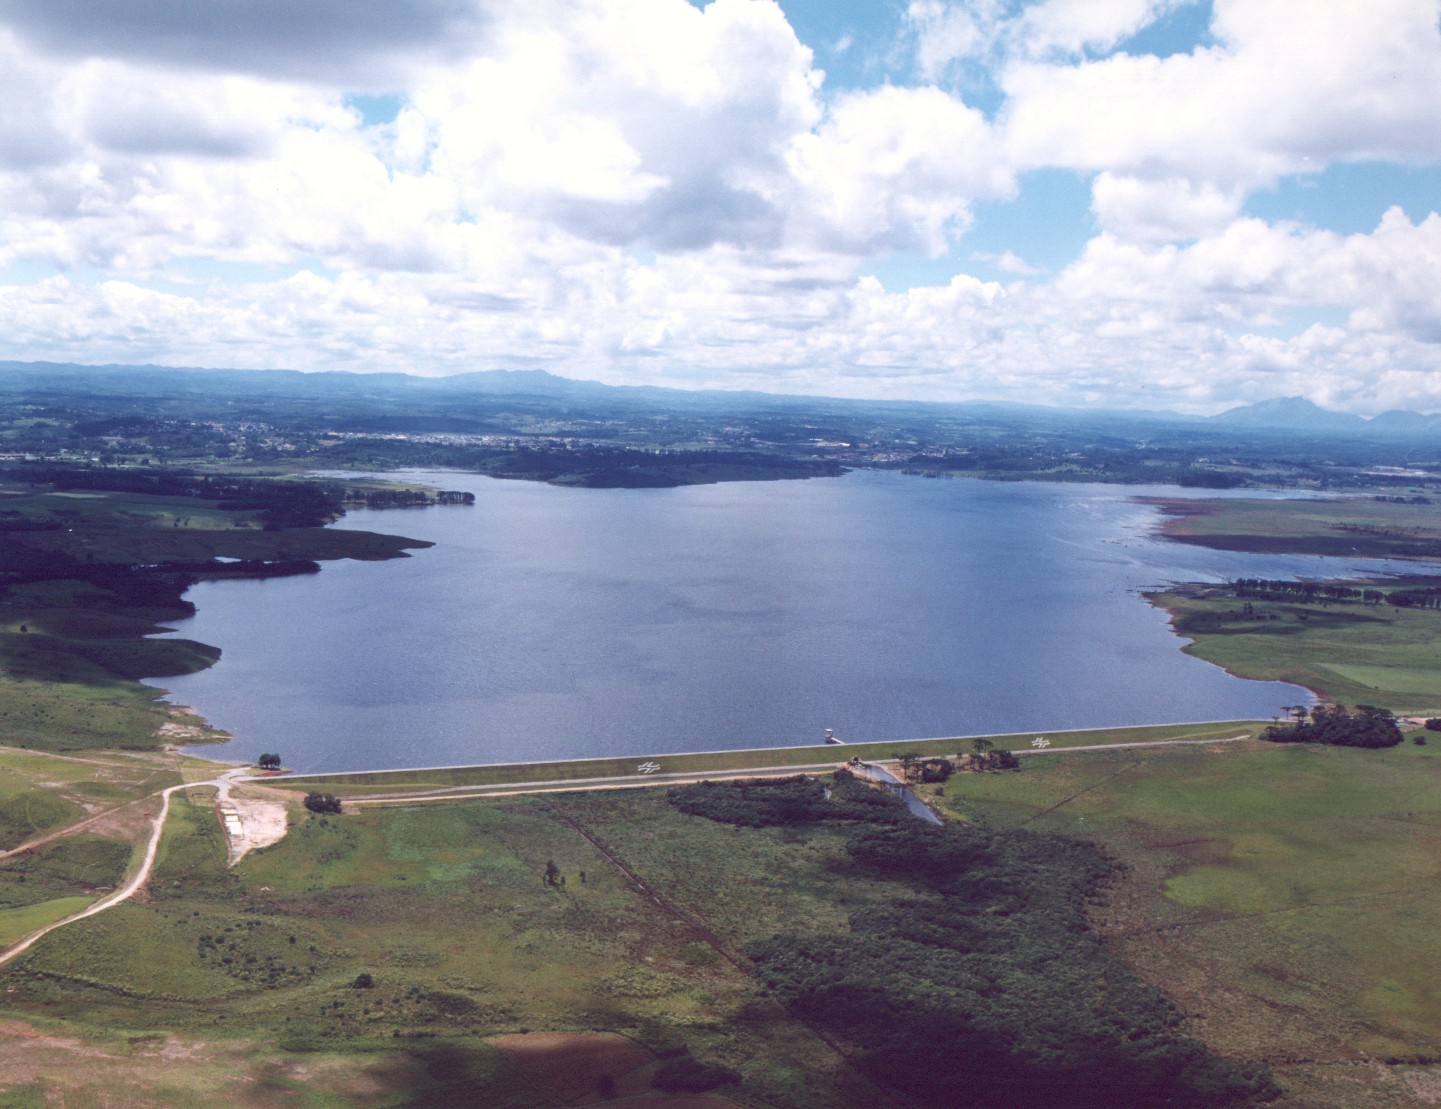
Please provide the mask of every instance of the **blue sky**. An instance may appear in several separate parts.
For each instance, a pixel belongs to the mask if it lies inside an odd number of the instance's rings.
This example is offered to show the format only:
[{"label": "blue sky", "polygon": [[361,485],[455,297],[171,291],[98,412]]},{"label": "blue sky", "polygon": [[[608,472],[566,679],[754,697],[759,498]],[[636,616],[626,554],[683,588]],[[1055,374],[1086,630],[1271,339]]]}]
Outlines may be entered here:
[{"label": "blue sky", "polygon": [[524,5],[488,0],[146,0],[9,0],[0,7],[0,85],[10,106],[0,125],[0,358],[444,373],[523,366],[609,382],[943,400],[989,399],[1204,412],[1288,394],[1367,414],[1397,407],[1441,411],[1441,0],[838,0],[535,0]]}]

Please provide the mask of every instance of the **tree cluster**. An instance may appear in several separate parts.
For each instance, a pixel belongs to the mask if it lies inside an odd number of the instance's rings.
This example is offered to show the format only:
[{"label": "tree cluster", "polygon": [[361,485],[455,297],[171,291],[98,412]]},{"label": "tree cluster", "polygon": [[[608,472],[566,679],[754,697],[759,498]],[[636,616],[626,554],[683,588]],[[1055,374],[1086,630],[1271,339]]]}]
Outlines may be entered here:
[{"label": "tree cluster", "polygon": [[341,801],[333,795],[319,792],[312,792],[306,795],[304,803],[306,808],[312,812],[322,814],[339,814],[343,811]]},{"label": "tree cluster", "polygon": [[1403,736],[1394,716],[1389,710],[1368,705],[1356,705],[1354,714],[1340,704],[1317,704],[1308,713],[1303,705],[1291,709],[1293,719],[1292,723],[1272,725],[1265,730],[1263,738],[1272,742],[1287,743],[1312,743],[1369,748],[1386,748],[1402,743]]},{"label": "tree cluster", "polygon": [[[957,763],[950,759],[938,757],[925,758],[913,753],[905,753],[897,757],[904,780],[913,783],[918,781],[929,784],[943,784],[958,770]],[[1019,769],[1021,760],[1011,751],[996,748],[993,741],[980,737],[972,741],[973,753],[960,756],[960,769],[976,771],[1010,770]]]},{"label": "tree cluster", "polygon": [[741,1075],[733,1069],[720,1064],[702,1062],[686,1053],[663,1061],[652,1076],[651,1083],[653,1088],[669,1093],[702,1093],[722,1086],[740,1084]]},{"label": "tree cluster", "polygon": [[1386,597],[1390,604],[1397,607],[1434,609],[1441,608],[1441,588],[1430,587],[1398,590],[1391,591]]}]

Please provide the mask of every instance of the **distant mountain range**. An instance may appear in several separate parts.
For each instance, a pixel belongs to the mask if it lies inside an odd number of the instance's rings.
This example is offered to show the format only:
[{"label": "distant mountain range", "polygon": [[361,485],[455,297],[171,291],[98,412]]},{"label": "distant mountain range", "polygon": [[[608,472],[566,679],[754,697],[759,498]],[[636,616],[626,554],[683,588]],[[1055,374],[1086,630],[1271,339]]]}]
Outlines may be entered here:
[{"label": "distant mountain range", "polygon": [[1412,411],[1390,410],[1369,419],[1355,415],[1322,408],[1303,396],[1271,399],[1232,409],[1210,418],[1211,423],[1240,428],[1275,428],[1307,433],[1336,433],[1367,436],[1411,436],[1441,430],[1441,415],[1426,415]]},{"label": "distant mountain range", "polygon": [[82,388],[104,394],[111,389],[150,390],[163,395],[225,395],[236,398],[281,397],[379,402],[387,398],[530,398],[550,404],[602,404],[613,409],[775,412],[856,413],[860,411],[951,414],[1069,425],[1120,423],[1135,427],[1150,424],[1184,424],[1198,431],[1208,427],[1220,431],[1277,430],[1308,437],[1341,435],[1366,439],[1417,439],[1441,431],[1441,416],[1394,409],[1371,418],[1328,410],[1301,396],[1271,399],[1234,408],[1209,418],[1164,411],[1081,409],[1006,402],[931,402],[860,400],[749,391],[693,390],[654,386],[619,386],[560,377],[541,370],[487,370],[440,377],[425,377],[396,373],[318,372],[184,368],[147,365],[89,365],[0,361],[0,397]]}]

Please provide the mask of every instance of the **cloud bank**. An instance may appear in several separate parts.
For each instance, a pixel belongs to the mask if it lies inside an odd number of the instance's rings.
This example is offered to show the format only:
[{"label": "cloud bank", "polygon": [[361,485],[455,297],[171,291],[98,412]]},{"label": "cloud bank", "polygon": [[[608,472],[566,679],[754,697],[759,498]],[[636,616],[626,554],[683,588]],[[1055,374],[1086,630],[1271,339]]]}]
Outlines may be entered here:
[{"label": "cloud bank", "polygon": [[[803,43],[783,8],[767,0],[537,0],[524,6],[473,0],[215,0],[0,0],[0,316],[6,358],[445,373],[526,365],[605,381],[926,399],[999,398],[1205,410],[1294,393],[1367,414],[1394,406],[1441,410],[1441,215],[1387,203],[1387,167],[1441,167],[1441,2],[1305,3],[1294,0],[1045,0],[1027,5],[914,0],[884,41],[858,41],[838,19],[823,43]],[[1247,212],[1253,197],[1280,189],[1326,188],[1329,166],[1374,168],[1371,194],[1324,199],[1373,206],[1364,231],[1320,219],[1265,220]],[[1091,233],[1059,267],[1026,263],[1058,214],[1032,199],[1036,171],[1072,173],[1089,188]],[[838,83],[823,72],[816,50],[839,41],[872,59],[873,81]]]}]

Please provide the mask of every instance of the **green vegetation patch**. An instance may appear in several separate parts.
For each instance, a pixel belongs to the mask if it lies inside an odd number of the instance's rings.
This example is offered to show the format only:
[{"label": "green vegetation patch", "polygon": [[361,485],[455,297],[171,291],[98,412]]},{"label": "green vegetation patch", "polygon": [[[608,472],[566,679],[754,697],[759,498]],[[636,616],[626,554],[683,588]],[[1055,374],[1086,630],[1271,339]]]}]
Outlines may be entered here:
[{"label": "green vegetation patch", "polygon": [[[858,870],[893,887],[890,901],[852,912],[846,931],[783,933],[746,945],[764,982],[805,1019],[861,1048],[861,1065],[876,1078],[925,1104],[952,1105],[958,1088],[976,1106],[1227,1105],[1274,1097],[1278,1091],[1264,1070],[1215,1059],[1199,1042],[1177,1034],[1180,1016],[1159,993],[1128,972],[1090,932],[1085,910],[1112,874],[1111,863],[1087,842],[1017,830],[995,834],[961,823],[935,827],[909,817],[899,802],[869,807],[852,798],[810,796],[793,780],[673,789],[670,802],[690,813],[742,827],[825,822],[827,803],[853,817],[844,849]],[[843,773],[837,792],[871,791]]]},{"label": "green vegetation patch", "polygon": [[154,899],[183,898],[187,892],[198,889],[211,894],[234,894],[236,887],[235,879],[227,867],[227,847],[224,833],[213,807],[213,791],[207,789],[192,797],[183,792],[172,795],[169,813],[148,887]]},{"label": "green vegetation patch", "polygon": [[0,943],[7,946],[24,938],[31,933],[88,907],[95,899],[88,896],[76,895],[45,900],[12,908],[0,909]]},{"label": "green vegetation patch", "polygon": [[1172,514],[1162,527],[1162,534],[1175,540],[1226,550],[1441,561],[1441,502],[1372,496],[1366,497],[1289,499],[1218,499],[1140,498]]},{"label": "green vegetation patch", "polygon": [[179,780],[174,770],[159,762],[120,753],[100,754],[84,759],[0,747],[0,850],[8,849],[77,822],[94,812],[97,805],[114,808],[148,795]]},{"label": "green vegetation patch", "polygon": [[248,990],[280,987],[307,981],[334,961],[313,942],[302,944],[289,942],[294,932],[268,919],[242,914],[232,916],[178,911],[174,906],[160,907],[128,903],[59,930],[37,943],[25,966],[30,972],[125,997],[183,1003],[208,1001]]},{"label": "green vegetation patch", "polygon": [[[522,1032],[614,1031],[632,1038],[657,1056],[679,1049],[736,1074],[765,1103],[820,1109],[878,1104],[873,1085],[767,997],[755,982],[637,888],[571,824],[570,796],[546,802],[521,798],[301,818],[286,839],[227,869],[207,791],[175,799],[148,905],[129,904],[56,932],[0,973],[11,1013],[41,1013],[95,1027],[166,1028],[179,1037],[261,1037],[280,1043],[297,1066],[319,1057],[364,1059],[380,1104],[443,1103],[457,1091],[489,1105],[535,1105],[535,1090],[516,1100],[516,1073],[485,1048],[481,1038]],[[735,917],[752,920],[777,891],[796,894],[782,913],[816,919],[810,897],[833,896],[834,875],[800,882],[787,878],[787,860],[808,856],[813,847],[779,829],[754,832],[770,842],[758,857],[773,870],[770,885],[733,892]],[[656,792],[640,807],[690,830],[696,861],[735,854],[728,828],[679,814]],[[814,848],[834,858],[835,843]],[[543,880],[553,862],[558,881]]]},{"label": "green vegetation patch", "polygon": [[688,814],[745,827],[791,826],[823,822],[892,822],[908,818],[908,810],[898,798],[859,782],[847,769],[836,770],[829,789],[813,778],[799,777],[720,782],[706,781],[669,790],[667,796],[669,802]]},{"label": "green vegetation patch", "polygon": [[0,773],[0,846],[11,847],[79,818],[84,812],[79,806],[45,790],[33,788],[26,780],[15,781],[16,776]]},{"label": "green vegetation patch", "polygon": [[[1276,602],[1241,598],[1229,587],[1185,586],[1148,596],[1170,613],[1176,632],[1195,641],[1184,649],[1241,677],[1293,682],[1338,702],[1374,704],[1402,713],[1430,714],[1441,710],[1441,611],[1423,608],[1333,603],[1325,600]],[[1371,583],[1349,583],[1369,587]]]},{"label": "green vegetation patch", "polygon": [[[1359,1050],[1382,1056],[1430,1055],[1441,1041],[1441,976],[1434,959],[1434,922],[1441,902],[1441,752],[1407,743],[1386,750],[1244,744],[1031,760],[1021,775],[973,775],[953,779],[934,803],[988,822],[994,828],[1027,827],[1090,837],[1133,869],[1098,915],[1117,950],[1200,1021],[1208,1042],[1229,1054],[1252,1058],[1308,1058],[1343,1065]],[[1350,1105],[1378,1104],[1362,1091]],[[1281,1065],[1277,1074],[1289,1086],[1292,1073]]]},{"label": "green vegetation patch", "polygon": [[132,854],[130,844],[89,834],[78,834],[63,838],[0,862],[0,908],[12,908],[64,896],[86,896],[119,885],[124,876]]}]

